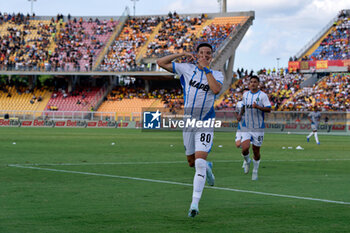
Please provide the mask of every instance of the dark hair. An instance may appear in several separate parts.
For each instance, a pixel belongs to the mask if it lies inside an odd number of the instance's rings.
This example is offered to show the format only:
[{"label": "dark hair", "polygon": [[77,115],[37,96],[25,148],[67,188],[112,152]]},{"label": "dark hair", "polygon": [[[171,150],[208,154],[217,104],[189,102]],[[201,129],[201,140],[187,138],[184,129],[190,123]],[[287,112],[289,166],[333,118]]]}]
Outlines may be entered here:
[{"label": "dark hair", "polygon": [[212,46],[208,43],[203,42],[205,43],[200,43],[197,47],[196,52],[198,52],[201,47],[209,47],[213,53],[213,49]]},{"label": "dark hair", "polygon": [[258,76],[254,75],[250,77],[250,80],[255,79],[257,79],[258,82],[260,82],[260,80]]}]

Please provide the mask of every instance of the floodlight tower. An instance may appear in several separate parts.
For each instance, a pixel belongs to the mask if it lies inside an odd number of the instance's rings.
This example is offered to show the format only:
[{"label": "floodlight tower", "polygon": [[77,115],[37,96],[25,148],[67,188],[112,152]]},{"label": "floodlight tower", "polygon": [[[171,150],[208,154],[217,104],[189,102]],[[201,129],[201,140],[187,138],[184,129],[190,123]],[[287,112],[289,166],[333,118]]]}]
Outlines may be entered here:
[{"label": "floodlight tower", "polygon": [[36,0],[29,0],[27,1],[31,2],[31,15],[33,15],[33,6],[34,2],[38,1]]},{"label": "floodlight tower", "polygon": [[224,13],[227,13],[227,0],[222,0],[222,11],[220,12]]},{"label": "floodlight tower", "polygon": [[220,8],[220,12],[223,13],[227,13],[227,0],[217,0],[219,4]]},{"label": "floodlight tower", "polygon": [[130,0],[133,2],[133,6],[134,16],[135,18],[135,13],[136,9],[135,11],[136,6],[136,2],[140,0]]}]

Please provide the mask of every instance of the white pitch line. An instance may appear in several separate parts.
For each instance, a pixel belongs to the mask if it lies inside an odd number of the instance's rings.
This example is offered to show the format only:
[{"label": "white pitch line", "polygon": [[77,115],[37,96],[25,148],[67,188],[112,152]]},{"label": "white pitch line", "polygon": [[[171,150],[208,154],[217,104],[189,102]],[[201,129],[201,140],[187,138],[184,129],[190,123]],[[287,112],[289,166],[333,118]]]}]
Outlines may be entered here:
[{"label": "white pitch line", "polygon": [[156,164],[170,164],[181,163],[185,163],[186,161],[182,160],[184,161],[158,161],[132,162],[114,162],[96,163],[60,163],[54,164],[56,163],[40,164],[36,163],[30,164],[9,164],[9,166],[13,165],[28,166],[72,166],[91,165],[137,165]]},{"label": "white pitch line", "polygon": [[[94,176],[107,177],[125,179],[133,180],[150,182],[157,183],[169,184],[185,186],[194,186],[191,184],[178,182],[159,180],[134,177],[103,174],[87,172],[72,171],[46,168],[35,167],[15,165],[10,165],[8,166],[13,167],[31,169],[58,172],[76,174],[89,175]],[[260,192],[254,191],[244,190],[229,188],[217,187],[207,186],[204,188],[219,190],[235,192],[248,193],[269,196],[280,197],[296,199],[316,201],[330,203],[341,204],[346,205],[350,205],[350,202],[336,201],[324,199],[315,198],[307,197],[303,197],[291,195],[287,195],[270,193]]]},{"label": "white pitch line", "polygon": [[[182,160],[184,161],[156,161],[134,162],[116,162],[94,163],[56,163],[58,164],[53,163],[41,164],[37,163],[27,164],[9,164],[8,166],[14,165],[25,166],[72,166],[93,165],[137,165],[158,164],[178,164],[187,163],[187,161]],[[312,162],[333,161],[350,161],[350,159],[307,159],[285,160],[262,160],[263,163],[268,162]],[[214,163],[226,163],[230,162],[235,163],[237,162],[240,163],[244,160],[213,160]]]}]

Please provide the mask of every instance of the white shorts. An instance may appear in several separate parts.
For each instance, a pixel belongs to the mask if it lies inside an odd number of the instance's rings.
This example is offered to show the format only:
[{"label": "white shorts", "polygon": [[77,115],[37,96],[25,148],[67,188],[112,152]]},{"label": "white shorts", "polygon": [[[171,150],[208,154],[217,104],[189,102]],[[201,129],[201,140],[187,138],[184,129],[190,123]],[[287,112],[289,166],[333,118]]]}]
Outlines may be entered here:
[{"label": "white shorts", "polygon": [[195,153],[197,151],[203,151],[208,153],[212,150],[211,149],[213,142],[213,138],[214,134],[213,130],[204,131],[200,130],[199,131],[195,131],[183,132],[183,139],[185,150],[186,155],[191,155]]},{"label": "white shorts", "polygon": [[243,142],[247,140],[250,140],[252,144],[258,147],[262,147],[261,146],[263,142],[264,134],[264,132],[242,132],[242,139],[241,141]]},{"label": "white shorts", "polygon": [[237,131],[236,134],[235,140],[236,142],[240,140],[241,142],[242,140],[242,136],[243,132],[241,131]]},{"label": "white shorts", "polygon": [[312,123],[311,124],[311,128],[313,131],[317,131],[317,127],[318,128],[316,124]]}]

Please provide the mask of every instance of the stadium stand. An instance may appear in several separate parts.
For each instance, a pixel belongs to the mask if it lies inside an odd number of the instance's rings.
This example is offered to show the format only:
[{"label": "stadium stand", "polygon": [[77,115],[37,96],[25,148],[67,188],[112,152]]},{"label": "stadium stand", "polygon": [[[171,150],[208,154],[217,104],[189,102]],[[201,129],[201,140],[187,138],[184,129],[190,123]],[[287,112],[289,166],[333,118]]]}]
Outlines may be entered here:
[{"label": "stadium stand", "polygon": [[308,56],[312,52],[307,52],[300,60],[339,60],[350,59],[350,47],[349,43],[350,33],[350,15],[348,11],[343,10],[339,14],[337,20],[322,38],[317,48],[313,47],[309,50],[314,52]]},{"label": "stadium stand", "polygon": [[146,18],[134,18],[127,21],[121,33],[115,41],[112,47],[108,53],[105,57],[101,64],[101,70],[108,71],[121,71],[134,70],[137,68],[136,61],[136,57],[142,45],[146,42],[153,30],[160,22],[160,18],[152,17]]},{"label": "stadium stand", "polygon": [[177,110],[182,108],[183,104],[183,97],[181,89],[155,89],[149,92],[146,92],[145,88],[139,88],[127,86],[116,86],[107,97],[106,102],[105,100],[99,108],[97,112],[115,112],[119,116],[130,116],[134,113],[138,113],[142,112],[142,108],[166,108],[170,112]]},{"label": "stadium stand", "polygon": [[96,87],[88,87],[84,88],[80,87],[79,89],[74,91],[70,93],[65,89],[60,89],[53,92],[51,97],[46,107],[46,110],[51,111],[89,111],[94,109],[99,100],[103,97],[104,89]]},{"label": "stadium stand", "polygon": [[118,22],[111,20],[90,19],[85,22],[81,17],[78,21],[75,17],[67,22],[63,22],[62,18],[47,20],[34,20],[29,15],[25,16],[20,13],[16,15],[6,15],[0,16],[0,68],[7,70],[22,70],[45,71],[76,71],[91,70],[93,63],[116,26]]},{"label": "stadium stand", "polygon": [[88,21],[84,21],[81,17],[78,21],[75,17],[74,19],[65,23],[61,23],[61,26],[55,39],[57,45],[50,59],[49,68],[47,69],[74,71],[91,71],[95,60],[101,51],[104,45],[112,33],[117,22],[112,20],[108,21],[106,20],[100,21],[97,17],[94,21],[91,17]]},{"label": "stadium stand", "polygon": [[[118,21],[109,20],[80,18],[65,17],[58,15],[50,20],[40,20],[36,17],[22,14],[12,15],[5,14],[0,16],[0,69],[4,70],[27,71],[66,71],[89,72],[93,69],[107,71],[118,71],[145,70],[146,63],[140,62],[142,58],[157,57],[174,52],[192,51],[199,42],[204,40],[212,43],[214,48],[218,47],[227,37],[237,25],[243,23],[248,16],[213,17],[209,19],[206,14],[196,16],[192,15],[181,16],[175,13],[171,13],[167,16],[136,17],[130,19],[125,23],[122,31],[106,54],[104,47],[116,28]],[[94,64],[98,57],[98,64]],[[101,59],[105,53],[105,58]]]},{"label": "stadium stand", "polygon": [[163,25],[155,37],[153,41],[151,41],[148,47],[145,57],[159,57],[167,55],[175,52],[192,51],[194,47],[194,41],[196,41],[196,35],[198,31],[202,28],[201,26],[206,20],[205,15],[194,17],[187,16],[187,17],[180,16],[175,13],[163,19]]},{"label": "stadium stand", "polygon": [[[274,72],[269,75],[265,73],[258,75],[259,78],[262,85],[260,87],[269,97],[272,104],[272,109],[277,110],[283,103],[285,101],[300,89],[300,84],[303,79],[301,74],[278,74]],[[227,91],[220,100],[216,102],[215,107],[216,110],[234,110],[237,102],[241,100],[243,93],[244,89],[248,89],[249,79],[249,75],[245,75],[235,83]]]},{"label": "stadium stand", "polygon": [[142,70],[146,68],[144,64],[140,64],[139,60],[143,58],[155,58],[167,55],[173,53],[179,53],[185,51],[193,51],[197,44],[203,41],[208,41],[213,45],[214,51],[222,43],[238,24],[244,23],[249,18],[245,16],[227,17],[217,17],[208,20],[207,15],[203,14],[196,17],[186,16],[181,16],[175,13],[164,17],[132,18],[127,21],[123,30],[110,49],[101,64],[100,69],[104,71],[119,71]]},{"label": "stadium stand", "polygon": [[285,104],[281,110],[286,111],[312,111],[312,108],[317,105],[319,107],[324,111],[350,111],[350,95],[349,97],[350,89],[350,73],[335,73],[337,74],[332,74],[326,77],[320,81],[313,87],[303,88],[296,96],[291,99]]},{"label": "stadium stand", "polygon": [[204,14],[198,17],[182,17],[168,18],[165,23],[161,31],[159,32],[154,41],[150,42],[146,56],[147,57],[159,57],[174,53],[180,53],[186,51],[192,52],[199,43],[205,41],[211,43],[215,51],[219,46],[222,43],[238,24],[242,23],[248,18],[244,16],[232,17],[216,17],[213,19],[208,19],[206,15]]},{"label": "stadium stand", "polygon": [[17,111],[43,111],[50,98],[51,94],[49,90],[43,88],[39,89],[35,89],[31,91],[27,88],[21,87],[16,88],[15,86],[2,86],[0,93],[0,110]]},{"label": "stadium stand", "polygon": [[7,70],[43,70],[45,63],[49,58],[50,53],[48,48],[52,46],[53,40],[53,36],[57,30],[54,22],[45,20],[31,20],[29,16],[25,16],[21,13],[16,15],[8,15],[3,17],[9,20],[1,20],[0,29],[0,68]]}]

